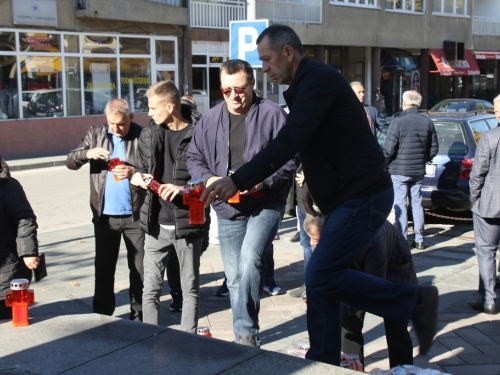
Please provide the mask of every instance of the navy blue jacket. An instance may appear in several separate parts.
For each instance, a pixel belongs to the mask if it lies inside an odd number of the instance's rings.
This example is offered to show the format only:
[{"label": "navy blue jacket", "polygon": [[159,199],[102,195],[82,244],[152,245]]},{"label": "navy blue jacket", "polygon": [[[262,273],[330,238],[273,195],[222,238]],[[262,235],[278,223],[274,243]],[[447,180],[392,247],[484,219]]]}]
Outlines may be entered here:
[{"label": "navy blue jacket", "polygon": [[[222,102],[205,113],[197,124],[189,149],[187,157],[187,164],[189,172],[193,178],[201,178],[206,182],[211,176],[219,176],[224,177],[228,175],[229,141],[229,131],[230,119],[226,103]],[[265,176],[258,180],[250,187],[240,191],[249,190],[259,183],[263,182],[263,189],[249,196],[240,196],[240,204],[232,204],[218,200],[213,201],[212,206],[219,216],[228,219],[244,218],[257,208],[268,203],[285,206],[287,193],[291,185],[296,167],[295,160],[290,160],[295,155],[291,155],[286,161],[285,165],[280,165],[270,177]],[[278,105],[269,100],[254,96],[254,102],[247,115],[245,140],[244,161],[249,161],[275,138],[286,122],[286,114]]]},{"label": "navy blue jacket", "polygon": [[329,65],[304,57],[299,64],[293,81],[284,96],[290,110],[286,124],[275,139],[261,152],[232,175],[233,181],[240,190],[248,189],[278,169],[298,152],[303,166],[306,181],[311,194],[323,214],[329,214],[333,209],[349,199],[358,196],[370,196],[390,186],[391,182],[380,146],[370,131],[366,113],[348,82],[338,71]]},{"label": "navy blue jacket", "polygon": [[375,107],[365,104],[364,103],[364,107],[367,111],[372,125],[371,129],[374,136],[377,136],[377,130],[382,133],[385,134],[387,133],[389,127],[389,123],[382,117],[381,117],[379,112]]}]

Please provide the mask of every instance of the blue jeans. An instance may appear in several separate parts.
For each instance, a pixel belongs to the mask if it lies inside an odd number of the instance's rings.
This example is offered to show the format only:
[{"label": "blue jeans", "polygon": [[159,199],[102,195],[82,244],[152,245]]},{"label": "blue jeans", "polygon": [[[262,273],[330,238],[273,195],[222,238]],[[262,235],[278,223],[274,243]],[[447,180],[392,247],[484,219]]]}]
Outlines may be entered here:
[{"label": "blue jeans", "polygon": [[143,311],[143,323],[160,325],[160,299],[167,262],[172,251],[177,253],[180,269],[180,278],[183,295],[183,301],[181,323],[181,329],[187,332],[196,333],[198,321],[200,299],[199,288],[199,274],[202,238],[186,238],[176,239],[175,230],[171,230],[160,227],[158,236],[156,237],[146,234],[145,243],[144,268]]},{"label": "blue jeans", "polygon": [[256,209],[246,220],[231,220],[218,217],[219,239],[222,259],[227,280],[227,285],[230,292],[230,298],[233,316],[233,328],[235,336],[235,342],[250,346],[256,346],[257,335],[259,328],[258,316],[260,308],[260,302],[265,272],[265,250],[272,242],[277,232],[281,216],[281,207],[274,204],[270,204]]},{"label": "blue jeans", "polygon": [[424,236],[424,211],[422,205],[421,187],[423,180],[423,176],[412,176],[392,175],[391,178],[393,182],[394,192],[395,195],[394,204],[396,220],[396,227],[407,239],[408,229],[407,202],[408,192],[410,189],[411,197],[411,203],[413,220],[414,238],[415,242],[423,242]]},{"label": "blue jeans", "polygon": [[[274,277],[274,270],[275,266],[274,259],[274,247],[272,241],[267,247],[265,251],[266,270],[265,275],[265,279],[264,284],[269,286],[276,284]],[[281,223],[283,219],[285,207],[283,205],[280,209],[281,216],[279,221],[278,230],[280,229]]]},{"label": "blue jeans", "polygon": [[418,286],[410,284],[396,284],[380,278],[350,269],[354,259],[362,254],[368,243],[382,225],[391,209],[393,201],[393,191],[392,187],[370,197],[351,199],[346,201],[331,212],[326,218],[319,243],[312,255],[306,273],[308,308],[307,317],[310,345],[306,358],[336,365],[340,365],[341,337],[341,303],[345,303],[379,316],[404,323],[410,319],[417,301]]},{"label": "blue jeans", "polygon": [[304,228],[304,221],[306,217],[307,213],[302,211],[299,206],[296,206],[297,216],[298,221],[300,229],[300,243],[303,248],[304,254],[304,276],[306,271],[306,270],[313,252],[310,242],[310,238]]}]

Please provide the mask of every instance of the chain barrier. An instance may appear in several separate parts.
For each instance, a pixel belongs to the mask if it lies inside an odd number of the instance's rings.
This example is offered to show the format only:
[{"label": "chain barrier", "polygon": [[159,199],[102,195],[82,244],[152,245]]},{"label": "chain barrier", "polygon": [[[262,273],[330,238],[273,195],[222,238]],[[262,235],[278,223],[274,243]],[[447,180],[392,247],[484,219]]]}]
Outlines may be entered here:
[{"label": "chain barrier", "polygon": [[448,216],[437,214],[429,211],[425,211],[426,216],[427,215],[445,219],[463,221],[471,222],[474,220],[471,218],[465,218]]}]

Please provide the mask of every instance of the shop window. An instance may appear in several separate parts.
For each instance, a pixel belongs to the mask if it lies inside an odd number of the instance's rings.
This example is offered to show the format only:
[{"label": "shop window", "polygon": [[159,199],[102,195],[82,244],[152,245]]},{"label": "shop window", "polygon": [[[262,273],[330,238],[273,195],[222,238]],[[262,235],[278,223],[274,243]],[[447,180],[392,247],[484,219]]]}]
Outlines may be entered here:
[{"label": "shop window", "polygon": [[22,93],[23,101],[27,101],[25,117],[55,117],[63,115],[62,73],[61,58],[57,56],[36,55],[32,56],[21,56],[21,71]]},{"label": "shop window", "polygon": [[467,0],[434,0],[434,12],[439,13],[451,14],[458,15],[467,15]]},{"label": "shop window", "polygon": [[77,53],[80,51],[79,46],[79,36],[77,35],[66,34],[65,36],[64,34],[64,52],[69,53]]},{"label": "shop window", "polygon": [[148,38],[119,37],[120,49],[120,54],[134,54],[150,55],[150,39]]},{"label": "shop window", "polygon": [[24,52],[61,52],[60,34],[40,33],[29,33],[19,32],[19,40],[20,50]]},{"label": "shop window", "polygon": [[192,63],[193,65],[198,64],[206,64],[207,62],[207,56],[205,55],[193,55],[192,58]]},{"label": "shop window", "polygon": [[151,84],[150,69],[150,58],[120,58],[120,69],[121,97],[129,102],[130,109],[134,112],[148,112],[148,101],[145,94]]},{"label": "shop window", "polygon": [[15,34],[12,32],[0,32],[0,120],[19,118],[18,108],[19,102],[19,94],[17,86],[16,67],[17,57],[12,54],[16,51],[15,44]]},{"label": "shop window", "polygon": [[106,36],[99,36],[93,35],[91,36],[84,36],[82,43],[82,52],[86,54],[117,54],[117,42],[116,37]]},{"label": "shop window", "polygon": [[[77,57],[66,57],[65,62],[66,70],[65,68],[66,82],[66,116],[81,116],[82,114],[81,94],[80,63],[80,59]],[[87,112],[87,106],[91,104],[85,101],[85,112],[91,114],[90,107]]]},{"label": "shop window", "polygon": [[104,108],[108,101],[117,97],[117,58],[97,58],[87,57],[83,59],[84,78],[85,106],[85,114],[100,114],[104,113]]},{"label": "shop window", "polygon": [[193,85],[193,95],[208,95],[208,87],[207,72],[207,68],[203,67],[196,67],[192,69]]}]

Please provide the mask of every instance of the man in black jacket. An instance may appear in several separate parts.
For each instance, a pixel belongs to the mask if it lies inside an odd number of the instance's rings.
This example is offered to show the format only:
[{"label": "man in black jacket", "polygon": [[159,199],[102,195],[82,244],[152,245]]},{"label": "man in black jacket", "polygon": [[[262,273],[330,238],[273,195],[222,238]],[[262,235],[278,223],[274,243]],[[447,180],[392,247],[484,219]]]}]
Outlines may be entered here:
[{"label": "man in black jacket", "polygon": [[395,195],[395,201],[394,205],[396,218],[396,228],[407,238],[408,228],[407,207],[408,189],[411,193],[411,203],[413,218],[413,226],[415,235],[413,245],[418,249],[424,249],[424,213],[422,205],[421,186],[426,170],[426,163],[431,161],[438,151],[438,145],[437,136],[433,124],[426,116],[419,114],[418,109],[421,103],[422,97],[417,91],[406,91],[403,95],[402,113],[393,119],[386,138],[383,151],[393,183]]},{"label": "man in black jacket", "polygon": [[[129,181],[135,171],[137,144],[142,127],[132,121],[133,116],[126,101],[122,99],[114,99],[108,103],[105,110],[107,123],[93,126],[88,131],[77,149],[68,152],[66,166],[70,169],[77,170],[90,161],[91,207],[93,214],[96,247],[95,264],[95,289],[93,303],[93,312],[105,315],[112,315],[115,309],[114,278],[122,234],[126,243],[130,285],[129,292],[131,307],[130,320],[142,320],[143,259],[144,253],[144,235],[139,226],[139,211],[145,196],[144,192],[131,188]],[[108,169],[108,159],[118,158],[125,163],[117,166],[112,170]]]},{"label": "man in black jacket", "polygon": [[382,117],[376,108],[367,104],[364,104],[365,90],[363,85],[359,81],[355,81],[350,83],[351,87],[354,91],[357,97],[362,104],[367,116],[369,123],[370,128],[374,136],[377,137],[377,130],[382,133],[386,135],[389,125],[386,120]]},{"label": "man in black jacket", "polygon": [[[187,170],[186,155],[196,124],[201,114],[188,105],[181,105],[179,91],[172,80],[158,82],[149,88],[146,93],[151,121],[141,134],[137,151],[137,171],[130,182],[134,185],[147,189],[144,178],[152,177],[162,185],[158,195],[149,190],[141,210],[140,221],[141,227],[146,232],[144,264],[144,282],[143,301],[144,323],[160,325],[160,298],[166,265],[172,251],[176,252],[179,261],[181,285],[183,297],[181,329],[188,332],[195,333],[197,329],[200,298],[199,291],[199,272],[204,226],[195,224],[189,224],[189,207],[183,204],[183,186],[192,178]],[[205,225],[208,229],[209,217]]]},{"label": "man in black jacket", "polygon": [[380,316],[402,322],[412,319],[420,342],[420,352],[425,354],[431,345],[436,328],[438,295],[436,287],[420,287],[410,284],[395,284],[383,279],[350,269],[353,260],[361,254],[370,240],[385,221],[393,202],[392,185],[382,153],[368,126],[366,114],[348,83],[337,70],[327,64],[307,59],[300,39],[289,26],[275,24],[268,27],[257,39],[259,57],[263,65],[262,70],[270,79],[290,86],[284,94],[290,112],[286,124],[271,143],[229,177],[220,178],[207,188],[201,198],[208,205],[216,198],[227,201],[238,190],[246,190],[273,173],[298,152],[304,168],[303,201],[306,209],[310,214],[317,215],[312,206],[312,198],[326,217],[323,234],[310,260],[306,274],[308,306],[307,321],[311,346],[306,358],[340,365],[341,301]]}]

